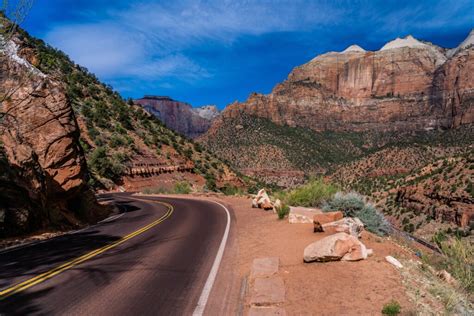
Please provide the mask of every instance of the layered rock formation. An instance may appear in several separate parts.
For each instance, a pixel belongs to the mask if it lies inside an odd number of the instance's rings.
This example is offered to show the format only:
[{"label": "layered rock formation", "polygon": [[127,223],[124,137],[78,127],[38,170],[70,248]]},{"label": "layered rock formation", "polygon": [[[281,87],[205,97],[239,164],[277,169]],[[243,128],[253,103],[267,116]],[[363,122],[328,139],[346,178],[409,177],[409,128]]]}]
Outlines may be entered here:
[{"label": "layered rock formation", "polygon": [[[474,68],[474,46],[470,43],[474,35],[472,31],[468,38],[454,51],[448,54],[446,50],[430,43],[419,41],[410,36],[387,43],[381,50],[373,52],[364,50],[355,44],[341,53],[331,52],[318,56],[306,64],[295,68],[284,82],[277,85],[269,95],[252,94],[246,102],[232,104],[222,113],[222,117],[235,117],[244,113],[269,119],[278,124],[305,127],[318,131],[374,131],[408,131],[455,127],[474,121],[474,81],[472,75]],[[219,119],[213,129],[219,128]]]},{"label": "layered rock formation", "polygon": [[63,84],[50,78],[38,70],[22,57],[15,42],[11,41],[3,45],[4,49],[0,53],[0,95],[2,99],[0,130],[0,235],[7,235],[25,232],[51,225],[61,226],[79,224],[84,221],[93,221],[104,215],[104,211],[97,205],[93,194],[87,186],[87,169],[84,156],[79,144],[79,131],[72,108],[66,96]]},{"label": "layered rock formation", "polygon": [[144,96],[143,98],[135,100],[134,102],[142,106],[148,111],[157,117],[169,128],[177,132],[190,138],[194,138],[206,132],[209,128],[212,122],[220,114],[215,105],[210,105],[194,108],[189,104],[177,101],[165,96]]}]

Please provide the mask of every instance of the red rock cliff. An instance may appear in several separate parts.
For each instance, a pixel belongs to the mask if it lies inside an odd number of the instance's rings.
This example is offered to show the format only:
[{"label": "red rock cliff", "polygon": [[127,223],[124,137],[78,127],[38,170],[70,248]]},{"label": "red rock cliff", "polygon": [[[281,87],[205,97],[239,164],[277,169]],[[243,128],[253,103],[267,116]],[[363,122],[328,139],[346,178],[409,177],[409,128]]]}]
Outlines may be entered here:
[{"label": "red rock cliff", "polygon": [[103,211],[97,206],[94,195],[87,185],[87,168],[82,150],[79,145],[79,130],[71,107],[65,94],[63,85],[40,72],[20,56],[16,44],[10,42],[0,54],[1,64],[0,87],[3,98],[1,111],[3,119],[0,123],[0,174],[0,234],[6,235],[24,232],[47,227],[52,224],[60,226],[78,224],[82,221],[92,221],[103,215]]},{"label": "red rock cliff", "polygon": [[[380,51],[368,52],[357,46],[352,46],[342,53],[332,52],[318,56],[306,64],[295,68],[284,82],[277,85],[269,95],[252,94],[246,102],[232,104],[221,114],[225,117],[236,117],[241,111],[269,119],[279,124],[307,127],[317,131],[328,130],[345,130],[354,131],[377,130],[381,131],[394,130],[418,130],[453,127],[474,122],[474,49],[473,45],[465,45],[456,50],[454,57],[446,50],[431,44],[422,42],[410,36],[387,43]],[[474,32],[471,32],[470,37],[474,38]]]}]

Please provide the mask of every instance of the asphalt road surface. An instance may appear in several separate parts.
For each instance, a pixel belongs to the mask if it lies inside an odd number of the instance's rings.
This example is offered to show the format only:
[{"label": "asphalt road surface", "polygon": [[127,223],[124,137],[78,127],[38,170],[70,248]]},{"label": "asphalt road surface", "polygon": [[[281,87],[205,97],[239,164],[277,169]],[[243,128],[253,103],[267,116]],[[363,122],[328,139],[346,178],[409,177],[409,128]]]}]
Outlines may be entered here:
[{"label": "asphalt road surface", "polygon": [[227,217],[224,208],[212,202],[167,198],[136,197],[125,194],[110,194],[102,197],[114,200],[124,212],[116,218],[75,233],[55,238],[48,241],[0,253],[0,315],[191,315],[195,309],[212,267],[227,225]]}]

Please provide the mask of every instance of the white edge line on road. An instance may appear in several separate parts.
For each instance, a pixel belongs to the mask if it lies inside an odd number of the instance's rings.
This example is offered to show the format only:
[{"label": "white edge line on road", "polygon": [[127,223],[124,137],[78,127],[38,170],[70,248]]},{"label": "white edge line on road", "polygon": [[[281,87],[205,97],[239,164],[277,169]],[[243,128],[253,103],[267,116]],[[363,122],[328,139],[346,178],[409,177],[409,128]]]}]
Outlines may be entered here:
[{"label": "white edge line on road", "polygon": [[210,272],[200,296],[198,303],[193,313],[193,316],[199,316],[203,315],[208,299],[217,275],[223,255],[226,245],[230,229],[230,225],[231,219],[229,210],[222,204],[218,202],[210,200],[213,202],[221,206],[226,211],[227,215],[227,223],[225,231],[222,239],[215,259]]}]

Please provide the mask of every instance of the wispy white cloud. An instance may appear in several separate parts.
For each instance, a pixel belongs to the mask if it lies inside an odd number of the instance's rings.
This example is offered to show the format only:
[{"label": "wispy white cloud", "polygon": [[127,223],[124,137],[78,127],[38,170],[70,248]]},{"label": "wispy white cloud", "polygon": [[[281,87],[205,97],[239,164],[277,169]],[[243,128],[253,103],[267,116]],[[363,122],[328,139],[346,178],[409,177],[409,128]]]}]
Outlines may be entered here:
[{"label": "wispy white cloud", "polygon": [[239,37],[248,35],[253,36],[274,32],[297,31],[308,31],[316,26],[330,24],[343,11],[329,6],[325,0],[307,4],[303,1],[181,1],[156,4],[152,1],[145,1],[131,4],[127,7],[107,11],[106,15],[100,17],[95,14],[89,14],[91,21],[78,24],[56,25],[46,36],[47,41],[67,52],[78,63],[84,65],[105,79],[127,76],[149,79],[177,78],[189,81],[212,77],[212,71],[199,64],[185,53],[189,50],[201,45],[232,45]]},{"label": "wispy white cloud", "polygon": [[318,36],[317,42],[334,44],[345,36],[359,32],[361,38],[355,38],[354,43],[364,39],[374,43],[414,31],[433,32],[447,26],[472,24],[472,15],[464,13],[471,0],[445,1],[424,0],[417,2],[402,0],[371,1],[367,0],[317,0],[313,1],[293,0],[233,0],[131,1],[117,0],[113,9],[103,7],[95,13],[90,6],[82,12],[80,22],[54,25],[45,37],[47,41],[67,52],[77,62],[85,66],[106,80],[119,80],[123,83],[125,78],[141,79],[161,83],[165,80],[182,80],[190,82],[213,77],[215,70],[199,58],[199,52],[208,50],[205,58],[209,59],[209,48],[216,47],[232,48],[240,39],[278,33],[282,36],[296,32]]}]

